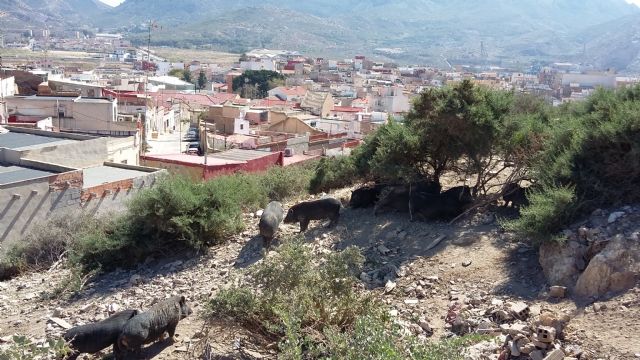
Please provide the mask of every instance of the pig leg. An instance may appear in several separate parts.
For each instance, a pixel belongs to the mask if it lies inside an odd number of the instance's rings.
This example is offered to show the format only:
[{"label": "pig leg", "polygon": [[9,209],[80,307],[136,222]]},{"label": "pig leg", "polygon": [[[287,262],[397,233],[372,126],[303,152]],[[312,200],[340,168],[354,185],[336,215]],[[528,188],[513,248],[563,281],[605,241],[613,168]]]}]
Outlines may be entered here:
[{"label": "pig leg", "polygon": [[300,220],[300,233],[302,233],[306,231],[308,227],[310,220],[311,219],[305,218],[304,218]]},{"label": "pig leg", "polygon": [[339,220],[339,214],[337,214],[331,217],[330,222],[327,227],[327,228],[331,228],[336,226]]},{"label": "pig leg", "polygon": [[169,337],[169,341],[173,343],[175,340],[174,338],[177,325],[177,323],[173,324],[169,324],[167,330]]}]

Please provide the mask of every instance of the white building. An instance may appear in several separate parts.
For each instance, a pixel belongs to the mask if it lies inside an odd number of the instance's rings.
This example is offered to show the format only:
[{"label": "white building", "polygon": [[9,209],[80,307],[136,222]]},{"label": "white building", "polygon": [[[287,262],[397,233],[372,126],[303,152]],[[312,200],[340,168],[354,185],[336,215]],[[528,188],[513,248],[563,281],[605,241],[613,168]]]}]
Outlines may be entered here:
[{"label": "white building", "polygon": [[407,112],[411,109],[409,96],[404,93],[402,88],[393,86],[395,87],[381,87],[368,96],[371,111],[391,113],[395,114]]},{"label": "white building", "polygon": [[568,86],[586,88],[593,88],[600,87],[612,89],[616,87],[617,82],[616,80],[616,76],[612,74],[580,74],[569,73],[565,74],[562,74],[562,86]]},{"label": "white building", "polygon": [[36,124],[43,119],[52,118],[53,127],[58,129],[89,134],[94,134],[120,136],[132,136],[137,134],[137,124],[131,121],[123,122],[118,122],[118,106],[116,100],[74,97],[38,96],[13,96],[5,98],[9,123],[32,123]]},{"label": "white building", "polygon": [[276,66],[276,62],[272,59],[265,58],[263,59],[253,59],[246,61],[240,61],[240,68],[244,70],[251,70],[255,71],[262,70],[276,71],[277,67]]},{"label": "white building", "polygon": [[194,84],[184,81],[176,77],[170,76],[160,76],[156,77],[149,77],[148,81],[151,84],[157,86],[162,89],[169,90],[194,90]]},{"label": "white building", "polygon": [[7,121],[7,113],[4,99],[7,97],[14,96],[16,92],[15,80],[16,79],[12,76],[3,77],[0,73],[0,124],[5,124]]}]

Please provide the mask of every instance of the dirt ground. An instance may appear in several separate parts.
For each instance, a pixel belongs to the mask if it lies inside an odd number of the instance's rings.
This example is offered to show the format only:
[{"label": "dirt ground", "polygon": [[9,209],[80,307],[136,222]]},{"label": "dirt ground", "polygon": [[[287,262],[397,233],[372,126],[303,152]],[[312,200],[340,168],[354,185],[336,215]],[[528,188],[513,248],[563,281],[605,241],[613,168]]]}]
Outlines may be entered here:
[{"label": "dirt ground", "polygon": [[[579,303],[571,299],[556,300],[548,298],[548,287],[538,263],[536,249],[500,231],[495,217],[514,215],[509,210],[505,211],[495,208],[496,212],[474,213],[454,224],[410,222],[404,214],[387,214],[374,216],[372,209],[344,209],[338,227],[329,230],[320,223],[312,223],[304,237],[315,251],[336,251],[352,245],[358,246],[366,257],[366,271],[393,264],[404,275],[394,279],[397,289],[385,295],[384,285],[367,288],[403,318],[425,317],[435,333],[430,339],[435,341],[445,334],[445,317],[452,302],[477,297],[507,301],[523,300],[529,305],[568,315],[572,319],[565,332],[565,340],[582,348],[584,359],[632,359],[640,357],[640,290],[637,286],[625,294],[594,304]],[[143,354],[149,359],[180,359],[201,358],[205,350],[212,360],[218,355],[236,354],[237,358],[276,358],[272,345],[232,324],[217,324],[212,327],[205,327],[206,302],[223,287],[239,283],[242,271],[263,259],[262,241],[257,235],[257,218],[247,213],[247,230],[224,245],[212,249],[206,254],[192,254],[161,261],[150,259],[135,270],[122,270],[103,275],[91,281],[71,300],[47,299],[50,295],[70,278],[67,270],[58,270],[25,276],[0,284],[0,342],[13,334],[26,334],[35,339],[59,336],[64,329],[56,321],[74,325],[99,320],[115,309],[132,308],[146,309],[158,298],[163,298],[171,294],[184,294],[195,313],[178,324],[176,343],[161,342],[148,347]],[[425,284],[425,293],[416,304],[407,305],[405,299],[414,298],[417,284]],[[296,233],[298,226],[282,225],[281,237]],[[348,189],[336,192],[335,197],[349,196]],[[425,250],[443,236],[443,240],[431,249]]]}]

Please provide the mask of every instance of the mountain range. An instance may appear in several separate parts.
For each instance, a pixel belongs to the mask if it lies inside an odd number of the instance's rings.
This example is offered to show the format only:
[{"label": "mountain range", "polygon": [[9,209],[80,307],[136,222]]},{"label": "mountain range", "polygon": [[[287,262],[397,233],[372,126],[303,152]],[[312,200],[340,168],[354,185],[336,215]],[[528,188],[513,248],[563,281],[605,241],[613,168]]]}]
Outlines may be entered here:
[{"label": "mountain range", "polygon": [[480,59],[482,47],[490,61],[523,62],[534,60],[585,61],[619,70],[636,69],[640,60],[640,46],[636,46],[640,33],[640,8],[623,0],[318,0],[182,0],[178,2],[167,0],[128,0],[112,9],[95,0],[0,0],[0,9],[5,10],[9,4],[21,4],[51,18],[76,25],[81,23],[107,30],[125,31],[134,42],[146,44],[147,32],[144,24],[153,18],[163,28],[153,30],[152,44],[186,47],[210,47],[215,49],[240,52],[257,47],[297,50],[310,55],[349,56],[356,54],[375,55],[400,61],[442,63],[444,59],[465,60]]}]

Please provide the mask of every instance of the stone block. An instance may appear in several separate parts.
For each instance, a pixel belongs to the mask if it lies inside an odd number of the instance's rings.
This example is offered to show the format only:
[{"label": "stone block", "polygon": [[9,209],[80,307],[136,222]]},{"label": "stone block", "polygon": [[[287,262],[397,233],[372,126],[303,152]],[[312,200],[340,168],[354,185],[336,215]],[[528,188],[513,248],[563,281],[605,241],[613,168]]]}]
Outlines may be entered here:
[{"label": "stone block", "polygon": [[555,341],[556,335],[556,330],[554,327],[546,326],[539,326],[537,329],[536,336],[537,334],[537,340],[544,343],[552,343]]},{"label": "stone block", "polygon": [[565,355],[563,351],[559,349],[555,349],[547,354],[545,358],[542,360],[564,360],[564,357]]},{"label": "stone block", "polygon": [[535,350],[531,352],[529,356],[530,356],[531,360],[544,360],[544,356],[541,350]]},{"label": "stone block", "polygon": [[516,317],[521,320],[524,320],[528,318],[530,314],[530,310],[527,304],[523,302],[519,302],[511,304],[510,310],[514,315]]}]

